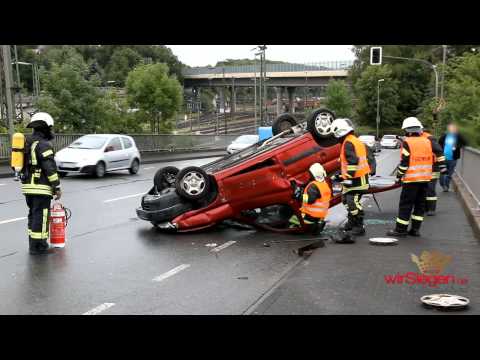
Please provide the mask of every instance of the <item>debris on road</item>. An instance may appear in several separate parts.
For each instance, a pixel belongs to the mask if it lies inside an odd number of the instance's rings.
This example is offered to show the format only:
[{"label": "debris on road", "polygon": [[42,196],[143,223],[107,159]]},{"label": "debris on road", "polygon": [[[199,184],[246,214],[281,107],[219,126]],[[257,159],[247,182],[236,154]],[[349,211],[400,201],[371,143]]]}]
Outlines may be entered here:
[{"label": "debris on road", "polygon": [[312,251],[316,249],[325,247],[325,240],[329,240],[329,238],[319,238],[318,240],[313,243],[302,247],[293,251],[299,256],[306,256],[311,255]]},{"label": "debris on road", "polygon": [[466,308],[470,302],[468,298],[457,295],[445,294],[432,294],[424,296],[420,299],[425,306],[435,308],[441,310],[462,310]]},{"label": "debris on road", "polygon": [[209,243],[204,246],[208,247],[215,247],[218,245],[215,243]]},{"label": "debris on road", "polygon": [[342,231],[339,231],[334,238],[335,243],[344,244],[352,244],[356,241],[353,235],[347,231]]},{"label": "debris on road", "polygon": [[248,280],[248,277],[246,276],[240,276],[242,277],[237,277],[237,279],[242,280]]},{"label": "debris on road", "polygon": [[369,243],[373,245],[388,246],[397,245],[398,243],[398,239],[393,238],[381,237],[377,237],[375,238],[371,238],[369,239]]}]

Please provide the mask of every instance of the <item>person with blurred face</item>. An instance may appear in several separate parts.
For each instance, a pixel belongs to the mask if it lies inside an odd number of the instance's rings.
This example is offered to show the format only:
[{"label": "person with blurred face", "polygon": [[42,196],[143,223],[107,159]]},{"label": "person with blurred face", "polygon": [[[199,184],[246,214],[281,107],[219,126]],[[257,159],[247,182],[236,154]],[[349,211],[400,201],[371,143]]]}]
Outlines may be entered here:
[{"label": "person with blurred face", "polygon": [[452,122],[447,125],[447,132],[439,138],[439,143],[443,149],[445,157],[447,168],[447,172],[440,177],[440,185],[442,186],[444,193],[449,191],[451,179],[456,167],[457,161],[461,156],[461,152],[463,148],[467,143],[464,137],[458,132],[458,128],[456,124]]}]

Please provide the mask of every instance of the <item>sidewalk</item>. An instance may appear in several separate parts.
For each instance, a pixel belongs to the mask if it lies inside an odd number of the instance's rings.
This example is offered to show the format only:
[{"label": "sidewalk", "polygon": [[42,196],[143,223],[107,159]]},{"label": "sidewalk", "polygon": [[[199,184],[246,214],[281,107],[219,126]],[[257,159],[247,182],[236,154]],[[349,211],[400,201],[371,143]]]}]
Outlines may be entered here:
[{"label": "sidewalk", "polygon": [[[170,162],[204,158],[219,157],[225,156],[228,153],[223,149],[214,149],[210,150],[204,150],[184,152],[162,152],[142,153],[142,164],[146,164],[164,162]],[[13,177],[13,173],[9,164],[8,160],[0,160],[0,178]]]},{"label": "sidewalk", "polygon": [[[426,217],[421,238],[408,237],[400,240],[397,246],[374,246],[367,243],[370,237],[384,237],[387,230],[392,227],[396,216],[399,194],[399,190],[376,195],[383,212],[379,213],[371,199],[364,204],[367,215],[367,236],[357,239],[357,243],[350,245],[327,242],[325,248],[318,249],[308,258],[303,261],[258,303],[252,314],[448,314],[444,312],[424,308],[419,300],[421,296],[436,293],[448,293],[466,296],[471,300],[469,310],[453,313],[460,314],[480,314],[480,246],[469,223],[456,193],[439,193],[438,211],[436,217]],[[443,275],[452,274],[457,278],[468,278],[468,283],[464,285],[456,284],[440,285],[436,288],[418,284],[386,284],[385,275],[412,272],[419,273],[418,267],[411,259],[411,253],[419,257],[424,250],[428,251],[437,250],[446,255],[452,256],[452,262],[445,267]]]}]

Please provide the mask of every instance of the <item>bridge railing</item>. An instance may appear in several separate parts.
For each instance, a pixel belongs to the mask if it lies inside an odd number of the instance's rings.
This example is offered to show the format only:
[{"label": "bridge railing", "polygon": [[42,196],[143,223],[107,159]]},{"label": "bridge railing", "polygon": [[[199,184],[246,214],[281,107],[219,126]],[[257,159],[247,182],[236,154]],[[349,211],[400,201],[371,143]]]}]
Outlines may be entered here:
[{"label": "bridge railing", "polygon": [[480,150],[469,147],[466,147],[464,150],[460,160],[457,161],[456,173],[458,177],[463,183],[477,203],[477,206],[480,210],[480,177],[478,171],[480,164]]},{"label": "bridge railing", "polygon": [[[132,134],[138,148],[142,152],[180,151],[218,149],[224,149],[239,135],[181,135],[159,134]],[[52,143],[56,151],[66,147],[77,139],[83,134],[58,134]],[[0,134],[0,159],[9,159],[11,151],[9,134]]]},{"label": "bridge railing", "polygon": [[[353,60],[347,60],[343,61],[333,61],[299,64],[288,63],[282,64],[266,64],[266,72],[297,72],[320,71],[343,70],[347,70],[351,68],[353,64]],[[260,64],[255,65],[222,66],[216,67],[197,67],[184,69],[183,73],[185,76],[192,75],[205,75],[212,74],[235,73],[259,73],[260,69]]]}]

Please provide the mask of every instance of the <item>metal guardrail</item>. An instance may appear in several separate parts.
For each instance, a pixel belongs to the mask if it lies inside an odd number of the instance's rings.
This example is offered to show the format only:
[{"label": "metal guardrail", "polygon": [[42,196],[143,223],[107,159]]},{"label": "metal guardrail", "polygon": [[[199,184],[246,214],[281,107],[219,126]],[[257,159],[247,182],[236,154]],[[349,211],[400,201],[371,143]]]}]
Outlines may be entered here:
[{"label": "metal guardrail", "polygon": [[480,178],[478,169],[480,168],[480,150],[475,149],[470,147],[466,147],[463,151],[461,158],[457,161],[456,174],[461,181],[462,181],[466,188],[477,203],[477,209],[480,209]]},{"label": "metal guardrail", "polygon": [[[285,64],[266,64],[266,72],[291,72],[314,71],[349,70],[353,65],[353,60],[348,60],[344,61],[332,61],[303,64],[293,64],[289,63]],[[255,65],[248,65],[209,67],[197,67],[184,69],[183,74],[185,76],[191,75],[210,74],[235,73],[259,73],[260,69],[260,64]]]},{"label": "metal guardrail", "polygon": [[[239,135],[189,135],[137,134],[132,134],[138,148],[142,152],[178,151],[187,150],[204,150],[221,148],[225,148]],[[67,146],[83,135],[81,134],[58,134],[52,143],[56,152],[57,151]],[[10,156],[10,139],[8,134],[0,134],[0,159],[8,159]]]}]

